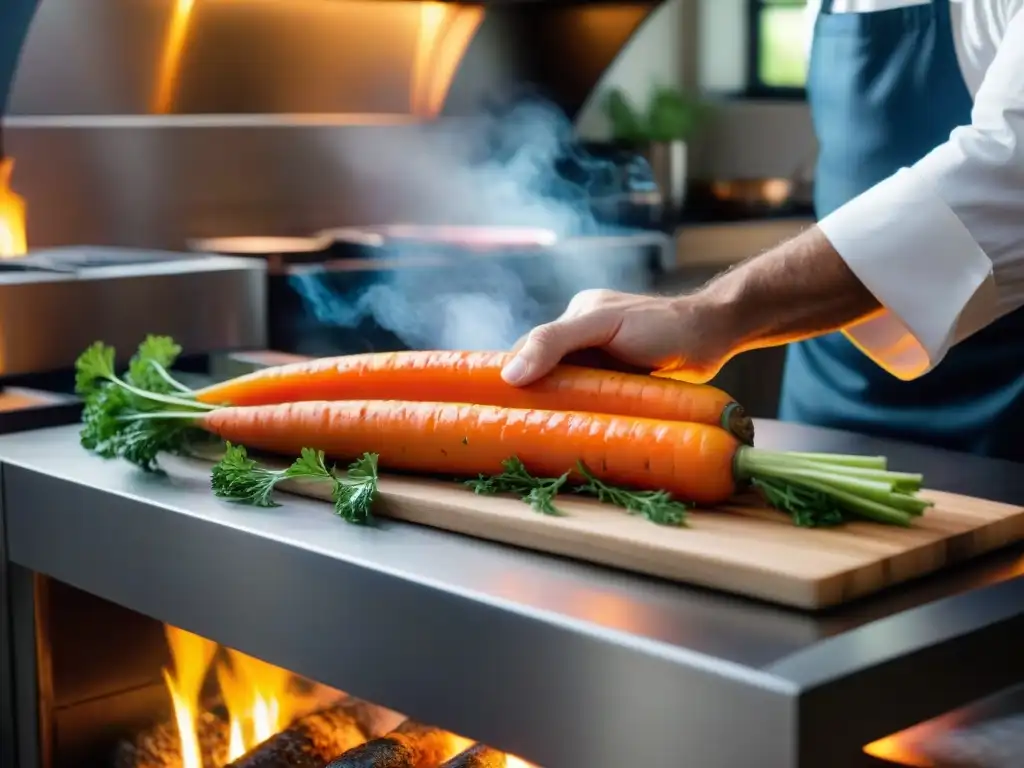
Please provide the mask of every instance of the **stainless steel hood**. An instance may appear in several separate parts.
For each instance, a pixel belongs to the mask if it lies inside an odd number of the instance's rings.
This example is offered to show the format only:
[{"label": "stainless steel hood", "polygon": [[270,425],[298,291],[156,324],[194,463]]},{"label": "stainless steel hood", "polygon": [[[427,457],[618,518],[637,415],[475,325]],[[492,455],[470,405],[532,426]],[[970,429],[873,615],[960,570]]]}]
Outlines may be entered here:
[{"label": "stainless steel hood", "polygon": [[[32,18],[34,0],[4,0],[0,9],[0,39],[12,36],[32,19],[24,40],[4,40],[0,55],[22,48],[10,88],[2,135],[4,153],[16,159],[12,187],[28,201],[28,244],[40,248],[76,243],[182,250],[188,238],[246,234],[271,235],[307,234],[324,228],[406,221],[422,223],[492,223],[508,206],[481,202],[480,188],[494,188],[493,175],[465,172],[467,144],[501,120],[478,116],[522,95],[524,88],[549,100],[554,108],[518,129],[541,149],[560,139],[602,75],[657,2],[596,4],[512,3],[495,5],[371,0],[41,0]],[[0,59],[0,97],[6,80]]]}]

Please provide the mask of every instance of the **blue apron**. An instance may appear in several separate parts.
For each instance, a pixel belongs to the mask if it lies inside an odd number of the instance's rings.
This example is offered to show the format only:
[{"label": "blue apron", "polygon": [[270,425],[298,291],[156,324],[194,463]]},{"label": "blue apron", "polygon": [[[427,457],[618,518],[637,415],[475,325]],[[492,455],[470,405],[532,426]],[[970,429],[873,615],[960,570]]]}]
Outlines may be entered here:
[{"label": "blue apron", "polygon": [[[831,13],[832,0],[825,0],[816,23],[808,80],[808,97],[820,146],[815,185],[816,213],[821,218],[905,166],[910,166],[947,139],[955,127],[971,123],[972,101],[957,60],[948,0],[870,13]],[[1024,311],[1017,310],[955,346],[934,370],[914,381],[902,382],[881,369],[838,332],[789,346],[783,380],[780,419],[917,442],[984,455],[1024,461],[1024,440],[1018,432],[1024,424]]]}]

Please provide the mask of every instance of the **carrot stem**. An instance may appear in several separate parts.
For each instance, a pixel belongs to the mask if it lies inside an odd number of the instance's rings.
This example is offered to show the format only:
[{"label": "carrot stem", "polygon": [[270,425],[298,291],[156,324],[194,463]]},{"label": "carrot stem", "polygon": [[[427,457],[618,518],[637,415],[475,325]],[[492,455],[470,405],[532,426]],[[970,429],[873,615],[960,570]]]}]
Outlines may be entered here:
[{"label": "carrot stem", "polygon": [[758,450],[765,455],[770,455],[794,460],[798,459],[841,466],[887,470],[887,458],[883,456],[866,456],[842,454],[815,453],[803,452],[783,452],[763,450]]},{"label": "carrot stem", "polygon": [[184,395],[188,395],[190,398],[194,397],[195,392],[191,389],[173,377],[169,371],[162,365],[154,360],[149,360],[149,364],[161,379],[162,379],[174,390]]},{"label": "carrot stem", "polygon": [[822,460],[814,460],[803,455],[795,457],[784,453],[770,452],[763,452],[759,449],[754,460],[761,465],[777,467],[786,466],[795,469],[803,469],[826,472],[832,475],[869,480],[881,481],[891,485],[896,489],[911,491],[919,490],[923,481],[923,474],[896,472],[883,469],[853,466],[845,463],[831,464],[827,454],[822,454]]},{"label": "carrot stem", "polygon": [[800,453],[794,454],[769,451],[742,446],[737,452],[735,466],[736,480],[752,482],[761,487],[774,505],[794,514],[806,512],[808,492],[825,506],[831,505],[846,512],[866,518],[895,525],[908,525],[914,517],[920,515],[931,503],[912,495],[921,485],[922,475],[888,471],[879,467],[886,462],[883,457],[869,457],[869,461],[857,461],[858,457]]}]

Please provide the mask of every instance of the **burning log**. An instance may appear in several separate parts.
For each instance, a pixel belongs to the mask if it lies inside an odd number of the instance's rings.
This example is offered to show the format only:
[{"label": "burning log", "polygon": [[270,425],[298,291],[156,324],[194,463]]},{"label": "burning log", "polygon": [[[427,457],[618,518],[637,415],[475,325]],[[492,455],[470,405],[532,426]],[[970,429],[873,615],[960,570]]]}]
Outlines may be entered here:
[{"label": "burning log", "polygon": [[506,755],[502,752],[491,748],[483,744],[477,744],[469,749],[457,755],[443,764],[440,768],[506,768],[507,762]]},{"label": "burning log", "polygon": [[394,730],[382,737],[373,740],[342,753],[336,753],[337,757],[326,768],[434,768],[464,748],[459,737],[440,729],[407,720]]},{"label": "burning log", "polygon": [[[114,768],[180,768],[182,761],[181,743],[175,721],[169,720],[143,731],[131,740],[122,742],[118,745],[114,758]],[[218,768],[226,763],[229,743],[229,724],[227,719],[212,711],[203,711],[196,720],[196,734],[204,761],[203,768]]]},{"label": "burning log", "polygon": [[308,714],[294,721],[290,726],[258,745],[225,768],[323,768],[334,756],[348,751],[375,735],[373,725],[376,715],[372,706],[355,699],[348,699],[334,706]]}]

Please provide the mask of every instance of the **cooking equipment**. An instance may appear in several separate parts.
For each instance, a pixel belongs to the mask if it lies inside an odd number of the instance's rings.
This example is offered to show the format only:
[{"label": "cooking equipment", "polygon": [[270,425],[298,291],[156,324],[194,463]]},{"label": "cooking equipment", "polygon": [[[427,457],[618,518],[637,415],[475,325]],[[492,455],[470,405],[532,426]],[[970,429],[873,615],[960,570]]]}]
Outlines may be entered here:
[{"label": "cooking equipment", "polygon": [[801,160],[794,172],[789,177],[714,179],[707,185],[711,198],[722,211],[745,212],[748,217],[788,213],[806,214],[813,212],[813,176],[817,153],[816,148],[811,154]]},{"label": "cooking equipment", "polygon": [[[341,523],[318,501],[286,497],[278,509],[256,510],[212,499],[206,478],[144,475],[120,462],[104,462],[81,451],[75,426],[0,437],[1,545],[8,551],[13,619],[16,676],[20,768],[94,764],[91,748],[111,744],[167,698],[158,668],[167,661],[161,621],[173,624],[323,683],[513,753],[545,768],[612,768],[675,765],[680,754],[703,768],[761,765],[776,768],[866,768],[863,745],[1024,679],[1024,657],[1017,651],[1024,626],[1023,549],[1018,548],[815,615],[390,520],[370,529]],[[773,422],[758,422],[759,440],[766,448],[888,455],[895,468],[921,470],[948,492],[989,495],[1008,503],[1024,501],[1024,480],[1016,465]]]},{"label": "cooking equipment", "polygon": [[[873,523],[853,523],[834,529],[795,528],[786,515],[766,508],[756,497],[710,511],[692,511],[688,528],[662,527],[611,506],[572,498],[557,502],[565,517],[540,516],[518,499],[477,495],[456,483],[394,476],[382,480],[380,513],[393,518],[706,587],[710,587],[804,609],[820,609],[847,602],[1024,539],[1024,507],[941,493],[925,494],[937,502],[911,529],[898,529]],[[209,463],[194,460],[174,460],[165,464],[172,475],[199,485],[209,476]],[[285,488],[300,495],[331,502],[331,487],[301,484]]]},{"label": "cooking equipment", "polygon": [[657,193],[643,159],[578,152],[572,125],[607,69],[658,3],[654,0],[606,3],[458,3],[296,0],[215,2],[96,0],[87,8],[74,0],[7,0],[0,9],[0,28],[19,57],[16,71],[0,70],[0,94],[9,91],[3,123],[3,151],[17,160],[12,183],[28,204],[28,242],[39,248],[80,243],[182,251],[187,238],[260,234],[285,235],[384,222],[498,224],[540,213],[539,199],[570,204],[574,213],[625,226],[657,227]]},{"label": "cooking equipment", "polygon": [[265,345],[263,326],[265,267],[258,261],[132,249],[72,247],[37,251],[23,257],[0,262],[0,378],[70,369],[83,349],[98,339],[104,339],[125,353],[134,349],[147,333],[169,334],[197,354]]},{"label": "cooking equipment", "polygon": [[790,199],[794,184],[791,179],[777,178],[767,179],[740,179],[711,182],[711,192],[718,201],[754,208],[759,206],[767,208],[778,208],[787,203]]}]

